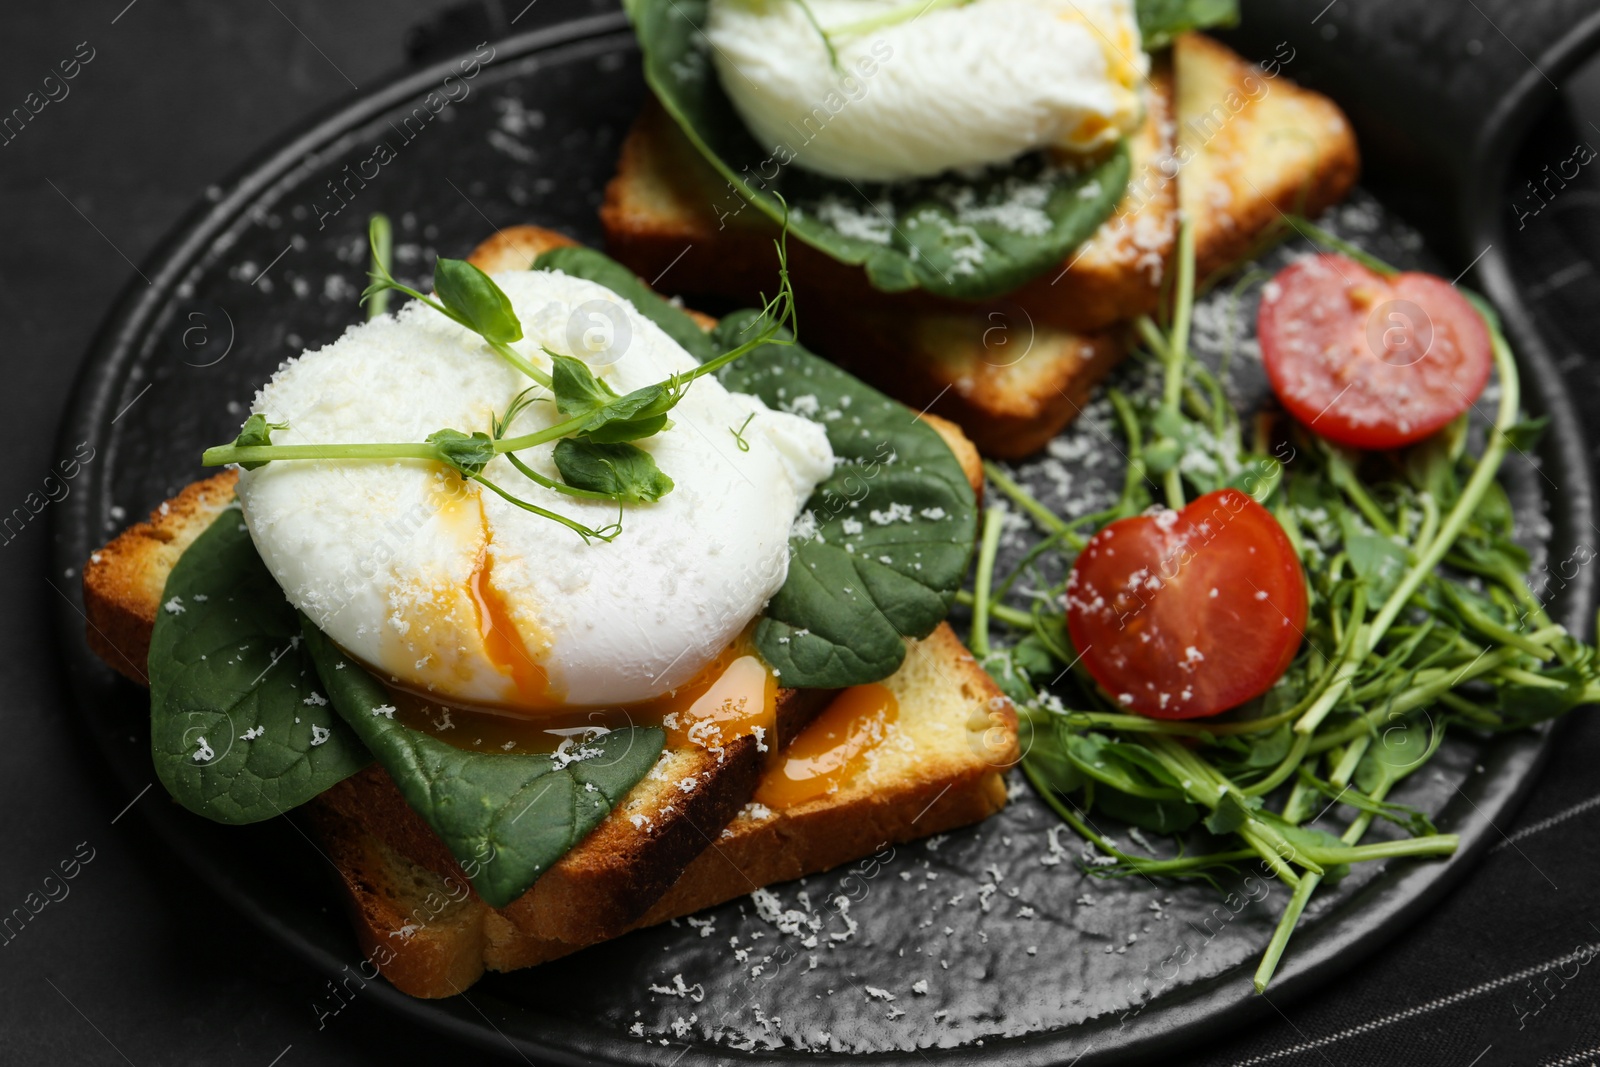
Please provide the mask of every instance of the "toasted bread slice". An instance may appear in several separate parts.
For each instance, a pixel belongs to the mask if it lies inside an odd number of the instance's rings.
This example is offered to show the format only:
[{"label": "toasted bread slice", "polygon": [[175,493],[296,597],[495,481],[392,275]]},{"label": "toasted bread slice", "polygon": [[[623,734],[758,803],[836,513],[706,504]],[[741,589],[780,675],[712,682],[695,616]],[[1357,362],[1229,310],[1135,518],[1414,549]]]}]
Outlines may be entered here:
[{"label": "toasted bread slice", "polygon": [[1179,189],[1181,209],[1194,226],[1198,278],[1203,280],[1233,267],[1251,251],[1261,234],[1288,212],[1315,216],[1343,198],[1359,177],[1359,155],[1352,128],[1340,108],[1324,95],[1300,87],[1284,76],[1272,77],[1212,38],[1190,33],[1176,41]]},{"label": "toasted bread slice", "polygon": [[[695,745],[667,749],[658,765],[579,846],[571,850],[503,914],[529,936],[587,944],[616,934],[635,922],[755,793],[765,762],[765,746],[756,737],[742,737],[714,751]],[[144,685],[150,638],[166,579],[181,553],[231,501],[237,474],[228,471],[192,485],[93,555],[84,570],[84,592],[89,644],[109,665]],[[465,880],[448,849],[404,801],[387,773],[375,765],[322,794],[315,802],[357,820],[390,848],[423,866]],[[828,704],[829,691],[780,688],[776,712],[776,745],[784,746]],[[958,440],[969,481],[981,486],[982,471],[972,446]],[[945,432],[959,437],[959,431],[945,423]]]},{"label": "toasted bread slice", "polygon": [[1088,404],[1091,391],[1128,351],[1130,331],[1122,326],[1084,334],[1033,321],[1015,313],[992,312],[988,319],[968,313],[910,314],[866,308],[818,311],[814,307],[801,321],[806,341],[861,377],[925,413],[935,412],[957,424],[984,455],[1005,459],[1025,457],[1041,449]]},{"label": "toasted bread slice", "polygon": [[[526,895],[493,915],[516,937],[502,933],[500,941],[569,945],[566,951],[612,936],[635,923],[753,795],[765,762],[757,738],[742,738],[715,754],[696,747],[672,750],[588,838],[559,861]],[[90,645],[104,660],[130,678],[143,684],[151,634],[167,576],[180,554],[231,501],[237,476],[230,470],[193,485],[98,552],[85,568],[84,585]],[[405,804],[389,776],[375,765],[321,795],[311,806],[323,826],[357,827],[374,848],[461,890],[462,900],[490,912],[470,890],[455,860],[423,821]],[[516,227],[496,234],[475,251],[473,261],[486,270],[523,269],[543,250],[572,242],[538,227]],[[776,729],[778,746],[786,745],[829,700],[827,692],[780,689]],[[982,491],[982,472],[976,449],[948,421],[927,418],[952,448],[975,491]],[[938,647],[960,646],[945,627]],[[437,985],[417,995],[445,995],[451,990]],[[687,795],[680,784],[690,779],[698,783]],[[478,954],[478,972],[490,956]],[[563,954],[546,946],[545,957]]]},{"label": "toasted bread slice", "polygon": [[[956,307],[917,297],[876,294],[863,277],[807,247],[790,242],[805,341],[918,409],[927,407],[958,422],[986,455],[1018,459],[1037,450],[1074,418],[1092,389],[1126,351],[1130,333],[1116,324],[1156,306],[1162,263],[1172,248],[1178,208],[1194,222],[1200,278],[1209,277],[1244,255],[1281,212],[1316,214],[1342,197],[1357,178],[1358,156],[1353,131],[1335,104],[1281,76],[1272,78],[1219,43],[1195,33],[1180,37],[1171,51],[1170,80],[1158,64],[1146,127],[1132,140],[1135,167],[1123,205],[1062,271],[1044,275],[993,305]],[[772,224],[733,193],[653,101],[643,111],[625,142],[601,212],[610,252],[667,291],[747,298],[773,275]]]},{"label": "toasted bread slice", "polygon": [[[363,947],[397,987],[418,997],[446,996],[465,988],[486,969],[508,970],[552,959],[625,931],[699,909],[776,881],[846,863],[882,846],[981,820],[1005,804],[1001,771],[1016,759],[1015,712],[945,623],[926,639],[908,642],[907,660],[886,683],[900,702],[897,738],[865,775],[833,794],[759,817],[747,805],[765,764],[752,743],[730,745],[720,761],[694,749],[672,752],[583,842],[560,860],[529,892],[502,910],[491,909],[476,896],[455,860],[376,764],[326,791],[307,806],[350,897],[352,918]],[[236,475],[230,470],[190,486],[94,555],[83,576],[90,645],[111,665],[141,683],[149,642],[167,575],[180,554],[231,502]],[[783,690],[779,707],[779,745],[792,739],[828,700],[825,692]],[[969,478],[982,478],[974,449],[958,439]],[[678,783],[692,773],[704,782],[685,798]]]},{"label": "toasted bread slice", "polygon": [[[980,821],[1000,810],[1007,800],[1002,771],[1016,760],[1015,712],[945,624],[927,638],[910,644],[905,665],[885,683],[897,696],[901,710],[893,736],[879,749],[880,759],[836,791],[776,812],[754,804],[744,809],[633,927],[654,925],[744,895],[769,884],[823,871],[874,853],[882,847]],[[464,892],[464,882],[414,861],[368,829],[363,819],[320,804],[312,814],[324,846],[340,871],[362,951],[399,989],[419,997],[446,997],[465,989],[486,970],[507,971],[546,962],[585,947],[571,940],[531,935],[509,910],[497,912]]]},{"label": "toasted bread slice", "polygon": [[[403,799],[386,771],[375,764],[321,794],[306,809],[321,830],[347,889],[358,938],[397,987],[419,997],[446,997],[474,982],[484,969],[512,969],[555,958],[629,929],[691,912],[775,881],[842,864],[883,845],[979,820],[1006,803],[999,771],[1015,761],[1016,716],[946,623],[923,641],[909,641],[906,664],[886,682],[902,704],[898,727],[916,757],[889,747],[869,778],[770,817],[744,816],[722,832],[753,794],[764,763],[750,739],[729,746],[720,761],[694,749],[674,751],[585,839],[507,909],[494,910],[479,900],[445,846]],[[151,632],[173,561],[229,504],[237,478],[231,470],[191,486],[93,555],[82,579],[91,644],[107,663],[140,682]],[[778,742],[792,738],[827,701],[827,693],[784,688],[779,699]],[[965,445],[967,474],[981,479],[975,452]],[[686,798],[679,784],[691,773],[703,783]]]}]

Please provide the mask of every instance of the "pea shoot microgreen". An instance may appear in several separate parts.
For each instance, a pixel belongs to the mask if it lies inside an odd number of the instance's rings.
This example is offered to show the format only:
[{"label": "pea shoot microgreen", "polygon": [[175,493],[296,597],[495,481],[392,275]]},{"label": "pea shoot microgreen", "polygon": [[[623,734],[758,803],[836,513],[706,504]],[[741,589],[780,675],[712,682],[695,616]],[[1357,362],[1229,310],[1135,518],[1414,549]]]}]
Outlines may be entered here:
[{"label": "pea shoot microgreen", "polygon": [[[1472,296],[1489,329],[1500,392],[1495,416],[1477,456],[1469,447],[1466,415],[1433,437],[1400,452],[1361,456],[1290,425],[1274,447],[1269,423],[1259,419],[1250,440],[1216,373],[1187,351],[1195,288],[1192,232],[1180,228],[1173,304],[1165,329],[1149,317],[1137,322],[1143,353],[1162,386],[1150,397],[1107,391],[1129,459],[1120,497],[1108,509],[1067,522],[1054,514],[998,466],[987,465],[990,483],[1035,522],[1041,535],[1011,575],[994,575],[1001,526],[996,508],[985,519],[973,592],[972,650],[1017,703],[1025,735],[1023,769],[1047,805],[1107,858],[1085,868],[1096,877],[1217,878],[1219,871],[1255,861],[1293,890],[1253,980],[1265,990],[1314,891],[1361,861],[1453,854],[1459,840],[1438,831],[1426,813],[1386,799],[1392,788],[1434,756],[1449,729],[1493,733],[1525,728],[1600,698],[1600,654],[1555,625],[1527,583],[1529,556],[1514,540],[1510,500],[1496,478],[1511,443],[1523,447],[1540,427],[1520,418],[1518,369],[1491,308]],[[1126,714],[1094,686],[1072,648],[1061,607],[1065,579],[1050,581],[1037,565],[1050,553],[1069,566],[1095,529],[1159,503],[1180,509],[1187,499],[1231,485],[1249,493],[1276,515],[1298,552],[1308,579],[1311,607],[1302,648],[1276,686],[1255,702],[1210,720],[1171,721]],[[1096,828],[1093,811],[1148,830],[1182,836],[1175,855],[1142,855],[1122,850]],[[1300,218],[1287,228],[1387,275],[1396,270]],[[1337,801],[1355,814],[1338,835],[1307,825]],[[1403,829],[1408,837],[1363,845],[1362,839],[1377,818]],[[1022,608],[1012,590],[1023,574],[1037,587]],[[995,624],[1013,633],[1006,643],[990,642]]]},{"label": "pea shoot microgreen", "polygon": [[[510,346],[524,335],[509,298],[487,274],[466,261],[438,258],[433,275],[437,300],[400,283],[387,266],[388,221],[375,215],[368,232],[372,248],[372,282],[361,297],[371,306],[393,290],[408,295],[477,334],[493,352],[535,383],[514,397],[503,414],[491,416],[489,431],[440,429],[419,443],[273,445],[270,434],[288,427],[252,414],[233,443],[208,448],[202,458],[207,467],[234,463],[249,471],[278,460],[406,459],[438,462],[522,509],[564,525],[586,539],[612,540],[622,531],[622,519],[596,529],[520,498],[484,476],[494,458],[504,455],[516,471],[539,486],[576,499],[615,502],[620,506],[657,502],[675,487],[648,451],[633,442],[649,439],[672,425],[670,414],[693,382],[768,344],[792,345],[795,322],[793,295],[787,268],[786,224],[775,242],[779,274],[779,290],[748,323],[749,339],[692,369],[620,395],[582,360],[543,348],[552,368],[546,373]],[[543,429],[513,436],[510,427],[532,403],[550,401],[563,419]],[[541,473],[516,453],[550,443],[560,482]]]},{"label": "pea shoot microgreen", "polygon": [[421,302],[482,337],[488,347],[509,364],[542,386],[551,387],[550,377],[510,347],[510,343],[523,339],[522,328],[507,296],[481,269],[467,261],[437,257],[433,277],[437,300],[401,283],[392,276],[384,257],[378,256],[379,225],[375,220],[369,228],[369,242],[373,248],[372,280],[360,297],[363,302],[397,291]]},{"label": "pea shoot microgreen", "polygon": [[[389,218],[381,213],[374,213],[369,220],[369,242],[371,254],[371,268],[369,274],[388,276],[392,255],[392,228]],[[369,320],[387,314],[389,301],[389,290],[385,289],[372,294],[366,301]]]}]

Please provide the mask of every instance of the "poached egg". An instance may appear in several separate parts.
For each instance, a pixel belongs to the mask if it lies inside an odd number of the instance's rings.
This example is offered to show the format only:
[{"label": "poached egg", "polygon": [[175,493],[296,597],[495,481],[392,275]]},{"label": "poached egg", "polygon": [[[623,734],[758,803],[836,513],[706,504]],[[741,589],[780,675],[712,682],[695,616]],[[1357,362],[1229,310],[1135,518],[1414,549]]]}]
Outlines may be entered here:
[{"label": "poached egg", "polygon": [[[711,0],[704,33],[722,86],[757,141],[776,158],[834,178],[891,181],[933,176],[946,170],[1003,163],[1031,150],[1048,149],[1077,155],[1102,150],[1136,127],[1143,111],[1139,89],[1149,70],[1131,0],[974,0],[961,6],[929,6],[923,14],[904,17],[908,0]],[[833,61],[817,25],[829,34],[838,62]]]},{"label": "poached egg", "polygon": [[[279,461],[240,475],[237,492],[252,540],[291,603],[382,679],[441,701],[520,712],[643,703],[686,684],[723,656],[786,579],[790,526],[814,488],[832,469],[833,455],[822,427],[800,416],[770,410],[756,397],[731,392],[710,375],[692,382],[661,433],[639,442],[676,486],[656,503],[626,505],[615,541],[586,543],[570,529],[520,508],[435,462],[404,460]],[[420,441],[438,429],[485,430],[531,382],[488,349],[480,337],[415,301],[396,313],[350,328],[338,341],[285,363],[255,398],[252,410],[289,427],[274,434],[274,444]],[[596,283],[552,271],[515,271],[494,276],[523,325],[524,339],[512,347],[536,365],[549,369],[544,347],[584,359],[619,395],[697,366],[695,359],[628,303]],[[511,494],[596,529],[619,519],[616,503],[580,500],[540,486],[499,456],[482,473]],[[516,417],[507,436],[533,432],[560,420],[552,402],[533,402]],[[518,453],[530,468],[559,481],[550,443]]]}]

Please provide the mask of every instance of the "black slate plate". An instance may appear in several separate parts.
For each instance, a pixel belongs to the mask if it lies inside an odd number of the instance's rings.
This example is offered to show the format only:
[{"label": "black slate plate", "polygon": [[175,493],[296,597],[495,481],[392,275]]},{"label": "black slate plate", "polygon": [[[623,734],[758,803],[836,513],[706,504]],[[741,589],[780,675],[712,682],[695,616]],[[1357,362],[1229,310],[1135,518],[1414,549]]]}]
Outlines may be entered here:
[{"label": "black slate plate", "polygon": [[[888,851],[845,870],[774,889],[774,897],[733,902],[689,923],[646,931],[534,970],[487,978],[463,998],[418,1002],[374,981],[363,994],[480,1047],[553,1062],[704,1062],[790,1059],[800,1050],[943,1062],[1123,1062],[1171,1051],[1261,1015],[1327,981],[1405,926],[1471,867],[1530,782],[1546,744],[1537,734],[1486,745],[1455,739],[1399,799],[1432,809],[1464,845],[1449,863],[1370,865],[1313,903],[1268,999],[1251,994],[1248,976],[1285,895],[1280,888],[1236,912],[1208,887],[1094,882],[1076,870],[1077,843],[1023,786],[1007,812],[977,828]],[[597,243],[596,207],[622,134],[642,99],[635,47],[618,16],[601,16],[495,44],[495,58],[469,79],[451,62],[414,74],[343,108],[214,191],[144,269],[152,284],[130,289],[101,332],[61,432],[67,448],[87,440],[99,455],[58,513],[58,567],[74,568],[116,530],[197,476],[199,448],[232,436],[251,391],[288,355],[332,339],[359,316],[366,214],[383,209],[396,219],[398,272],[412,278],[427,271],[435,251],[459,255],[496,226],[535,221]],[[333,976],[359,962],[324,859],[291,819],[243,829],[214,826],[166,803],[139,808],[206,882]],[[1537,352],[1524,352],[1530,408],[1557,416],[1544,458],[1566,492],[1549,495],[1530,465],[1508,471],[1532,548],[1562,559],[1589,513],[1589,472],[1569,462],[1577,427],[1548,384],[1559,379]],[[64,610],[60,620],[79,708],[129,796],[151,782],[144,693],[116,679],[86,651],[80,615]],[[1045,459],[1023,466],[1023,477],[1049,500],[1080,500],[1115,470],[1116,454],[1100,442],[1093,410]],[[1392,260],[1428,265],[1419,238],[1364,195],[1335,221]],[[1197,344],[1213,353],[1224,340],[1227,294],[1217,293],[1199,316]],[[1562,601],[1570,625],[1591,600],[1587,571]],[[421,101],[453,72],[456,101],[432,116]],[[382,141],[394,158],[373,164]],[[1248,296],[1237,318],[1252,319]]]}]

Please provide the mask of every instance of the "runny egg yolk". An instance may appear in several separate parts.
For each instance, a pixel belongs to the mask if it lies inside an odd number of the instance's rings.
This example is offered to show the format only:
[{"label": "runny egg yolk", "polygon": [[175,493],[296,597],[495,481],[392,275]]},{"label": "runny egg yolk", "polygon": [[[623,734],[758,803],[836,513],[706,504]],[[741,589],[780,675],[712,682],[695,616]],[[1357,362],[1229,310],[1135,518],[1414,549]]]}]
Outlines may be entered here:
[{"label": "runny egg yolk", "polygon": [[752,650],[746,636],[727,649],[688,686],[640,707],[639,711],[657,716],[668,729],[668,745],[679,746],[686,742],[712,749],[723,747],[741,737],[754,735],[769,752],[776,750],[775,723],[778,679]]},{"label": "runny egg yolk", "polygon": [[[501,710],[507,714],[542,714],[565,705],[564,693],[553,687],[536,649],[549,646],[543,631],[527,612],[518,613],[495,584],[492,530],[479,493],[439,490],[432,493],[428,505],[439,521],[445,539],[464,552],[476,553],[466,579],[440,576],[418,582],[419,593],[393,612],[398,625],[384,630],[382,656],[373,666],[374,674],[423,693],[474,691],[479,694],[462,702]],[[410,662],[414,673],[402,684],[384,666]]]},{"label": "runny egg yolk", "polygon": [[[450,597],[453,604],[470,603],[481,644],[481,657],[505,679],[504,696],[489,706],[439,700],[435,695],[391,686],[399,720],[459,747],[482,751],[553,752],[566,737],[595,728],[615,729],[632,725],[665,727],[670,746],[688,743],[714,750],[745,736],[755,736],[769,751],[777,748],[774,736],[777,677],[755,653],[750,630],[743,633],[686,684],[644,702],[607,707],[572,705],[552,690],[547,670],[532,651],[511,605],[494,583],[494,558],[489,523],[480,505],[477,509],[481,549],[466,585]],[[444,634],[452,631],[439,619],[412,619],[413,627]]]},{"label": "runny egg yolk", "polygon": [[791,743],[777,764],[766,773],[754,798],[770,808],[783,809],[835,791],[866,768],[870,754],[887,739],[890,727],[898,720],[899,706],[895,694],[885,686],[874,683],[847,688]]},{"label": "runny egg yolk", "polygon": [[493,564],[487,544],[469,581],[470,594],[475,609],[486,658],[511,682],[516,706],[524,711],[560,707],[560,703],[551,697],[547,672],[527,649],[519,634],[503,598],[493,585],[492,572]]},{"label": "runny egg yolk", "polygon": [[[748,634],[741,636],[687,684],[647,702],[613,707],[580,707],[548,701],[537,711],[472,708],[442,703],[425,694],[394,690],[397,721],[461,748],[485,752],[549,753],[572,735],[597,728],[614,729],[632,726],[659,726],[667,729],[669,748],[692,744],[714,751],[752,735],[770,752],[775,750],[777,678],[754,651]],[[535,693],[544,673],[514,639],[491,637],[510,622],[485,579],[485,647],[513,678],[523,672],[517,683]]]}]

